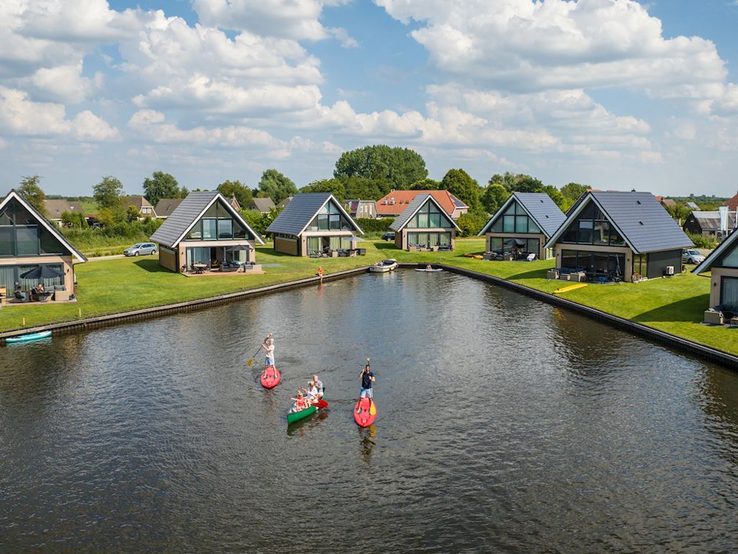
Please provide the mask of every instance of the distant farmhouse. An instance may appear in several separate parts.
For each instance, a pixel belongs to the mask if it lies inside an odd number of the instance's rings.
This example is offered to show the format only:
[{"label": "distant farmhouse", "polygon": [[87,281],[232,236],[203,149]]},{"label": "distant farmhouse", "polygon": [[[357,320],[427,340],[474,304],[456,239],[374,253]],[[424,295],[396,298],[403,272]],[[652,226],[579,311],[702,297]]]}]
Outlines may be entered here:
[{"label": "distant farmhouse", "polygon": [[46,219],[60,227],[62,226],[62,214],[66,212],[71,213],[79,213],[84,214],[84,211],[80,202],[76,201],[70,201],[63,199],[48,199],[44,201],[44,206],[46,213]]},{"label": "distant farmhouse", "polygon": [[440,207],[455,220],[459,218],[462,214],[468,213],[469,207],[452,194],[445,190],[396,190],[391,192],[382,198],[376,201],[376,204],[378,217],[398,217],[412,203],[417,196],[422,195],[431,195]]}]

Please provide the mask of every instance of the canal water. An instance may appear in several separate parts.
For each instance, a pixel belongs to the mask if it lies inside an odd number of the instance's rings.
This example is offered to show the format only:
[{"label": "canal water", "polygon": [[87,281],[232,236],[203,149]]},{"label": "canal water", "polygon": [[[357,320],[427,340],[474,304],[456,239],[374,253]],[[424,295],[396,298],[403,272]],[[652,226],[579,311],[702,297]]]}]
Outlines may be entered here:
[{"label": "canal water", "polygon": [[[738,547],[738,374],[500,288],[451,274],[401,271],[390,275],[366,275],[190,313],[0,349],[0,551],[97,552],[646,552],[732,552]],[[289,398],[316,371],[325,383],[330,410],[288,427],[286,420]],[[350,414],[359,388],[359,370],[368,356],[376,374],[377,421],[372,429],[359,430]],[[245,363],[268,331],[276,334],[277,362],[285,381],[273,391],[263,391],[258,382],[260,355],[251,369]]]}]

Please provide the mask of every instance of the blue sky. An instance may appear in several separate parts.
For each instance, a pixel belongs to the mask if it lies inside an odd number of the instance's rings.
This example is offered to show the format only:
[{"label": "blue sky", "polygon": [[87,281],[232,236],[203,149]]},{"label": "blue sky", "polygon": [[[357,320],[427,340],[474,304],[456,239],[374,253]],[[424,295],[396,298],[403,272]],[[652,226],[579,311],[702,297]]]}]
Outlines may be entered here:
[{"label": "blue sky", "polygon": [[738,40],[738,3],[731,0],[633,2],[629,0],[549,0],[537,3],[526,0],[185,0],[127,2],[98,0],[66,0],[30,0],[22,5],[0,4],[0,194],[17,184],[23,175],[39,174],[48,194],[86,195],[105,174],[119,177],[129,193],[140,193],[142,180],[156,170],[168,171],[187,187],[212,188],[225,179],[238,179],[255,187],[264,168],[276,167],[301,186],[330,175],[339,153],[375,142],[408,147],[423,154],[432,177],[439,178],[451,167],[464,167],[483,185],[494,172],[526,172],[558,187],[572,180],[600,188],[648,190],[657,194],[734,194],[738,186]]}]

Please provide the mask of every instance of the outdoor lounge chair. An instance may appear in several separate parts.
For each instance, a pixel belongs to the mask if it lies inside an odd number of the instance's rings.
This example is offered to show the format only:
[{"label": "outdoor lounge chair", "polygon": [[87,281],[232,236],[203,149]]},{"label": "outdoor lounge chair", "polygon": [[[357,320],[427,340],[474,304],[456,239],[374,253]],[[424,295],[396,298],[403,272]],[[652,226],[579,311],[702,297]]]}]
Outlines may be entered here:
[{"label": "outdoor lounge chair", "polygon": [[536,257],[536,254],[534,253],[530,253],[526,258],[527,261],[530,262],[534,261]]}]

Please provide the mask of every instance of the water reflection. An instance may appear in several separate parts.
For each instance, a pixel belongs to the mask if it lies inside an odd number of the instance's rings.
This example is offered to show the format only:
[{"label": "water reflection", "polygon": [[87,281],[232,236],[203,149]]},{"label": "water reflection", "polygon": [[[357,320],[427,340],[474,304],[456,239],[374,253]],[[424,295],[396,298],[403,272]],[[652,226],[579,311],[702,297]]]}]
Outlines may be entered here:
[{"label": "water reflection", "polygon": [[[0,348],[0,542],[7,551],[103,552],[119,550],[122,539],[129,551],[213,551],[291,553],[307,544],[318,552],[501,551],[521,552],[634,551],[656,543],[662,550],[731,551],[735,544],[734,499],[738,497],[737,375],[519,295],[453,274],[401,271],[385,276],[367,275],[180,315],[61,337],[37,348]],[[325,385],[331,407],[289,427],[286,420],[291,395],[317,371]],[[357,428],[351,413],[359,391],[359,371],[370,356],[382,418],[377,427]],[[258,383],[264,358],[258,356],[250,369],[245,363],[269,331],[275,334],[282,384],[268,392]]]}]

